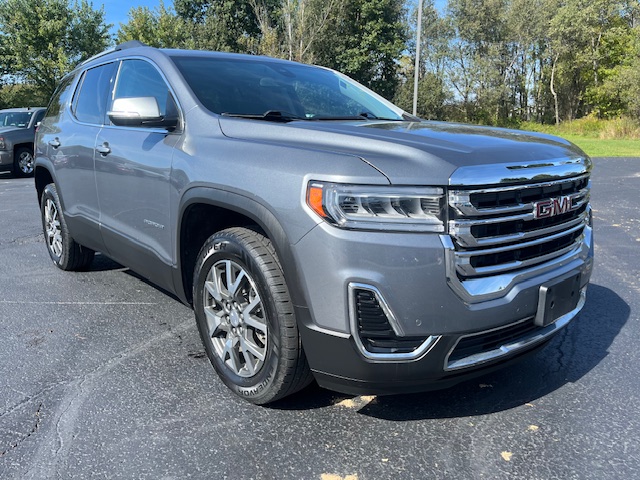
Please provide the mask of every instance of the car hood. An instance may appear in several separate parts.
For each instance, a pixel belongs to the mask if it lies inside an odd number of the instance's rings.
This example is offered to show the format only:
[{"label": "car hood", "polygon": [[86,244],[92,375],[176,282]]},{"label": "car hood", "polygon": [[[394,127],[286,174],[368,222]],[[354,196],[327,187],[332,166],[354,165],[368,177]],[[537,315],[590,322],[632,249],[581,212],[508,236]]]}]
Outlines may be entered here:
[{"label": "car hood", "polygon": [[343,153],[357,156],[384,174],[392,184],[425,185],[443,185],[452,183],[451,179],[455,171],[462,169],[468,174],[458,176],[465,183],[483,183],[473,181],[474,171],[484,171],[486,165],[496,165],[496,169],[504,169],[503,179],[513,175],[513,169],[522,169],[523,165],[543,166],[567,161],[580,163],[579,170],[585,170],[591,164],[584,153],[573,144],[561,138],[532,132],[440,122],[395,122],[375,121],[349,122],[327,121],[302,121],[283,124],[263,121],[235,119],[220,117],[220,123],[223,133],[229,137],[284,144]]},{"label": "car hood", "polygon": [[24,127],[10,126],[6,126],[4,127],[0,127],[0,134],[5,133],[12,131],[19,130],[25,130],[25,128]]}]

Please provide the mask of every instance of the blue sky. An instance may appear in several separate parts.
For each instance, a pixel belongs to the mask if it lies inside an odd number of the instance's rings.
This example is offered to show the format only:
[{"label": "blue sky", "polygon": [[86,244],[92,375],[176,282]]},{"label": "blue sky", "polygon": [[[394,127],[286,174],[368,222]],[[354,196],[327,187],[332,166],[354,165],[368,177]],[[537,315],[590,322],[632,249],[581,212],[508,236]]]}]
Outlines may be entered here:
[{"label": "blue sky", "polygon": [[[113,24],[112,33],[117,32],[120,23],[125,23],[127,20],[127,14],[132,7],[145,6],[152,8],[152,9],[159,5],[160,1],[158,0],[93,0],[93,4],[94,8],[99,8],[104,5],[104,9],[106,14],[106,22]],[[165,0],[165,5],[173,5],[173,0]]]}]

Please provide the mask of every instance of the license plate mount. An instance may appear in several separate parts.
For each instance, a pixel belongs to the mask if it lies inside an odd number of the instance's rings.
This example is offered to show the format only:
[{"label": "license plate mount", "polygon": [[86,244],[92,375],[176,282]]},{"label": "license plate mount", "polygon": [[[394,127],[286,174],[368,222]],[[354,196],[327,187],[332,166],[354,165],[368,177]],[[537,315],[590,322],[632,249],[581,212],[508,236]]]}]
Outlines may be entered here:
[{"label": "license plate mount", "polygon": [[575,309],[578,303],[580,296],[581,274],[578,273],[558,281],[546,284],[541,286],[539,292],[538,308],[534,323],[539,326],[545,327],[555,322],[557,319]]}]

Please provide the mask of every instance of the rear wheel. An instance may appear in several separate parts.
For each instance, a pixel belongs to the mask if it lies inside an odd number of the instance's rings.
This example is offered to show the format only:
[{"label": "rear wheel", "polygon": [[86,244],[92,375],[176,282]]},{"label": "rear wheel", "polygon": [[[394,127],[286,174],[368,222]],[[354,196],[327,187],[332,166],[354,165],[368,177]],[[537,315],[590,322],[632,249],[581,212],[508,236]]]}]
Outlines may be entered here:
[{"label": "rear wheel", "polygon": [[293,393],[310,383],[312,377],[301,345],[293,308],[280,263],[269,239],[257,232],[246,228],[231,228],[212,235],[200,251],[194,275],[194,307],[200,334],[209,358],[219,376],[233,392],[252,403],[265,404]]},{"label": "rear wheel", "polygon": [[13,166],[14,175],[20,177],[27,177],[33,175],[34,169],[34,161],[33,150],[29,148],[23,147],[16,150],[14,156],[14,168]]},{"label": "rear wheel", "polygon": [[74,271],[85,270],[91,263],[94,257],[94,251],[80,245],[73,239],[68,230],[63,214],[58,194],[54,184],[49,184],[44,189],[41,200],[41,212],[44,235],[50,257],[56,266],[63,270],[70,271]]}]

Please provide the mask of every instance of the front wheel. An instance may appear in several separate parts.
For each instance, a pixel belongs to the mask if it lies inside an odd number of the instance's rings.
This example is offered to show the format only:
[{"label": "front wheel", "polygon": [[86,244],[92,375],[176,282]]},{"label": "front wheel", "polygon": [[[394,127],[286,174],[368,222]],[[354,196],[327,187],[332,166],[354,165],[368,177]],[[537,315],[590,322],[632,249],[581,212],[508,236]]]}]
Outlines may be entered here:
[{"label": "front wheel", "polygon": [[199,331],[209,359],[223,382],[237,395],[255,404],[266,404],[293,393],[310,383],[312,377],[301,345],[293,308],[280,263],[269,239],[256,231],[245,228],[231,228],[217,233],[210,237],[202,248],[198,257],[194,274],[194,307]]},{"label": "front wheel", "polygon": [[48,184],[44,189],[41,200],[41,212],[44,235],[50,257],[56,266],[63,270],[70,271],[77,271],[86,269],[93,260],[95,252],[77,243],[70,234],[64,218],[60,201],[56,188],[54,184]]},{"label": "front wheel", "polygon": [[16,150],[14,157],[14,168],[13,166],[14,175],[20,177],[27,177],[33,175],[34,169],[34,161],[33,150],[29,148],[24,147]]}]

